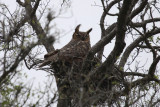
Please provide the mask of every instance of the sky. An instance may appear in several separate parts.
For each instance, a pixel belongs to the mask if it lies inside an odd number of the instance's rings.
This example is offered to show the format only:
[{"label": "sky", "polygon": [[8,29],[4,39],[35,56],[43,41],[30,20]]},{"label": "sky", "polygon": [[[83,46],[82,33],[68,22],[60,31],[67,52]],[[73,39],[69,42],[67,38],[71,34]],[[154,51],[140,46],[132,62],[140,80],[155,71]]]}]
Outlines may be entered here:
[{"label": "sky", "polygon": [[[80,30],[85,31],[86,31],[91,28],[93,28],[92,32],[90,33],[91,39],[91,43],[92,45],[99,40],[101,35],[100,36],[99,21],[101,16],[102,10],[103,9],[97,6],[94,6],[94,2],[97,1],[95,2],[99,3],[99,0],[77,0],[73,0],[70,7],[68,7],[67,11],[54,21],[56,22],[58,27],[64,29],[66,31],[70,31],[70,30],[75,28],[78,24],[81,24]],[[61,37],[61,41],[63,41],[59,43],[61,44],[65,44],[70,40],[72,36],[71,36],[74,30],[73,31],[66,35]],[[56,46],[59,45],[58,47],[61,45],[57,44],[56,45]],[[60,6],[60,3],[57,5]],[[65,18],[65,17],[69,17],[70,18]],[[69,37],[69,40],[68,39]]]}]

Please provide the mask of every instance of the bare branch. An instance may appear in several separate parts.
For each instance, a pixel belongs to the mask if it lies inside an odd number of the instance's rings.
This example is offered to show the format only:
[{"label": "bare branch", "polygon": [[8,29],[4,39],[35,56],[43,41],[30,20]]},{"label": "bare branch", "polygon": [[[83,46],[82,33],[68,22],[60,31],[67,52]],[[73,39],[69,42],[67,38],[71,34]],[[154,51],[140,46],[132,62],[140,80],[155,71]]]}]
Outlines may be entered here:
[{"label": "bare branch", "polygon": [[148,38],[156,34],[160,33],[160,29],[155,29],[154,31],[150,31],[148,32],[143,36],[141,36],[138,38],[128,46],[123,54],[119,64],[120,69],[121,68],[123,68],[129,56],[132,51],[141,41],[145,40],[145,38]]},{"label": "bare branch", "polygon": [[41,0],[36,0],[36,2],[33,9],[32,10],[31,16],[34,16],[38,7]]},{"label": "bare branch", "polygon": [[157,54],[157,53],[153,47],[151,45],[147,39],[146,38],[145,42],[149,49],[151,49],[151,50],[153,54],[153,60],[156,58]]},{"label": "bare branch", "polygon": [[123,75],[126,76],[137,76],[146,77],[147,75],[148,74],[144,74],[136,72],[124,72]]},{"label": "bare branch", "polygon": [[24,7],[26,6],[25,3],[21,2],[21,0],[16,0],[16,2],[20,5]]},{"label": "bare branch", "polygon": [[131,13],[129,17],[131,18],[129,19],[131,19],[141,12],[146,6],[148,2],[148,0],[142,0],[142,2],[139,7],[138,5],[138,8],[137,8]]},{"label": "bare branch", "polygon": [[[47,40],[47,36],[40,24],[40,23],[37,19],[35,15],[32,19],[33,20],[28,22],[30,23],[32,27],[35,31],[40,42],[41,40],[42,43],[45,47],[47,51],[47,52],[51,52],[51,51],[55,50],[52,44],[53,44],[54,40],[54,37],[49,37]],[[51,42],[48,42],[49,41]]]},{"label": "bare branch", "polygon": [[153,77],[155,72],[156,68],[157,65],[160,60],[160,56],[159,56],[155,59],[154,60],[149,69],[149,70],[148,74],[152,77]]},{"label": "bare branch", "polygon": [[160,18],[152,18],[154,19],[149,19],[142,21],[144,22],[140,22],[134,23],[134,22],[128,25],[132,26],[137,27],[142,27],[147,24],[154,22],[156,22],[160,21]]},{"label": "bare branch", "polygon": [[8,71],[4,72],[0,78],[0,86],[2,86],[4,80],[5,80],[8,75],[9,77],[9,74],[16,71],[16,69],[21,61],[26,57],[31,50],[31,49],[37,45],[37,43],[33,43],[31,44],[27,47],[25,49],[21,49],[21,50],[19,54],[16,58],[15,61]]}]

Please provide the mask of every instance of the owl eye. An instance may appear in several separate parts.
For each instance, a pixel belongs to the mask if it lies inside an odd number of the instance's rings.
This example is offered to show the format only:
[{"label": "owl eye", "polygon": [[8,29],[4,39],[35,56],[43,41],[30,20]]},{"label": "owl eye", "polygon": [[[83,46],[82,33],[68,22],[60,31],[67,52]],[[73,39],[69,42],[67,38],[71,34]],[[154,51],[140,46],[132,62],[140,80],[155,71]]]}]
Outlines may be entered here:
[{"label": "owl eye", "polygon": [[80,34],[76,34],[77,37],[80,37]]},{"label": "owl eye", "polygon": [[89,35],[87,34],[85,35],[86,39]]}]

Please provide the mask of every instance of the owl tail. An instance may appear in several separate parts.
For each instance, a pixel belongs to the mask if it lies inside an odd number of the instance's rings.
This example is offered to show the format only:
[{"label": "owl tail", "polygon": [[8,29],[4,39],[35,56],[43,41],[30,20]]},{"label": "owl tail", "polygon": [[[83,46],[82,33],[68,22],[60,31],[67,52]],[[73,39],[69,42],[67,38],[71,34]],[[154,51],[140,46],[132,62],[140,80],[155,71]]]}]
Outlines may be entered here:
[{"label": "owl tail", "polygon": [[47,65],[51,63],[52,62],[47,60],[43,62],[39,67],[42,67]]}]

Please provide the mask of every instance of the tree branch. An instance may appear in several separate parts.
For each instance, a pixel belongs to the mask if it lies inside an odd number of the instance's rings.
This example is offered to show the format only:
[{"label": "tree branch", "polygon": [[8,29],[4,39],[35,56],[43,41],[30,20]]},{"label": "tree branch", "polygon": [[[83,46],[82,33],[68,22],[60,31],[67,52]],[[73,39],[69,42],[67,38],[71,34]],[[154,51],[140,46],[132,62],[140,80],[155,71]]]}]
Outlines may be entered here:
[{"label": "tree branch", "polygon": [[145,77],[149,74],[144,74],[136,72],[124,72],[123,75],[126,76],[138,76]]},{"label": "tree branch", "polygon": [[[111,31],[113,30],[110,30],[110,31],[106,29],[105,31],[105,29],[104,22],[107,14],[110,14],[108,13],[109,11],[112,7],[113,6],[117,3],[123,0],[116,0],[112,1],[109,5],[108,4],[106,8],[103,0],[101,0],[101,2],[103,6],[103,10],[104,10],[101,17],[100,21],[101,35],[101,40],[105,35],[106,37],[106,33],[107,34]],[[100,61],[101,61],[103,53],[104,48],[102,48],[98,53],[98,55],[97,56]],[[110,29],[111,28],[112,25],[113,26],[115,23],[110,26],[110,28],[107,29]]]},{"label": "tree branch", "polygon": [[27,6],[24,4],[26,3],[21,2],[21,0],[16,0],[17,3],[23,7]]},{"label": "tree branch", "polygon": [[160,60],[160,56],[159,56],[155,59],[154,60],[149,69],[149,70],[148,74],[152,77],[153,77],[155,72],[156,68],[157,65]]},{"label": "tree branch", "polygon": [[36,0],[36,2],[33,9],[32,10],[31,16],[34,16],[38,7],[41,0]]},{"label": "tree branch", "polygon": [[139,43],[147,38],[148,38],[156,34],[160,33],[160,29],[156,29],[153,31],[149,31],[143,36],[138,37],[135,41],[134,39],[134,43],[133,41],[126,49],[122,56],[119,64],[119,68],[124,68],[124,66],[129,56],[132,51]]},{"label": "tree branch", "polygon": [[148,2],[148,0],[142,0],[142,2],[139,7],[138,5],[138,9],[137,7],[129,16],[131,20],[133,18],[138,14],[144,9]]},{"label": "tree branch", "polygon": [[138,27],[142,27],[147,24],[154,22],[156,22],[160,21],[160,18],[152,18],[154,19],[149,19],[145,20],[142,22],[136,22],[138,23],[130,22],[129,25],[131,26]]},{"label": "tree branch", "polygon": [[32,27],[35,31],[39,40],[40,42],[41,40],[41,42],[44,46],[48,53],[49,52],[54,51],[55,50],[53,46],[54,38],[55,37],[48,37],[47,39],[47,36],[40,24],[40,23],[36,17],[35,15],[30,22],[29,20],[29,24],[30,23]]},{"label": "tree branch", "polygon": [[38,44],[36,43],[32,43],[32,44],[25,48],[26,49],[21,49],[20,54],[19,52],[19,56],[18,54],[13,64],[8,71],[4,72],[3,73],[1,77],[0,78],[0,85],[1,87],[5,79],[7,79],[7,75],[8,77],[10,73],[15,72],[16,69],[21,61],[28,55],[32,48],[36,46]]}]

